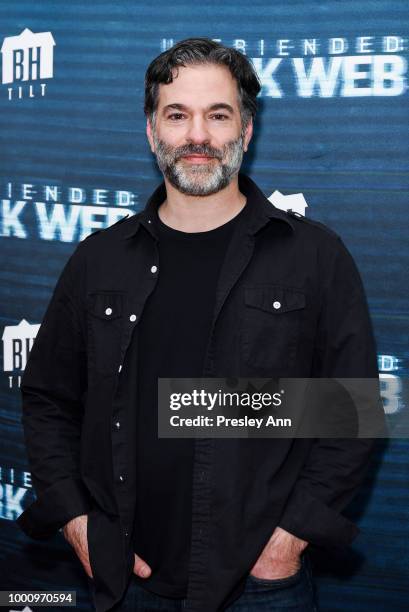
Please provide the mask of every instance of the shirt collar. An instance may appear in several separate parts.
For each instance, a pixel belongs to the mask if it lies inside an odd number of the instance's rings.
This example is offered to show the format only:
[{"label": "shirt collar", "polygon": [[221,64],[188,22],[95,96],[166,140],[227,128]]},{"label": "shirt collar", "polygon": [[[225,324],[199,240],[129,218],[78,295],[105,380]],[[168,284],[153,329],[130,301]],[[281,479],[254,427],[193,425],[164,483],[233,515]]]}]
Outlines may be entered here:
[{"label": "shirt collar", "polygon": [[[271,219],[277,221],[285,222],[294,231],[294,223],[287,213],[273,205],[263,193],[252,179],[243,173],[239,173],[238,178],[239,189],[247,198],[246,206],[248,216],[247,229],[250,234],[253,234]],[[130,229],[123,237],[126,239],[131,238],[137,231],[142,224],[156,240],[158,238],[155,227],[154,219],[158,208],[166,198],[166,188],[164,180],[155,190],[149,198],[144,209],[130,219]]]}]

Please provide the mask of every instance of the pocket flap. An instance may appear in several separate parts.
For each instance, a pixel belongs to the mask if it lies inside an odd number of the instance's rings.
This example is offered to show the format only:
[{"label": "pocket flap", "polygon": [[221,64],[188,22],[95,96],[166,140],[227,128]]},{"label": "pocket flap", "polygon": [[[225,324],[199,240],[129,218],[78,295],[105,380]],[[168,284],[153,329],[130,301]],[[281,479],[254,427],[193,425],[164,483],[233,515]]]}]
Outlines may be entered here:
[{"label": "pocket flap", "polygon": [[300,309],[305,308],[306,302],[305,293],[296,289],[279,285],[269,285],[267,286],[248,286],[244,287],[245,293],[245,304],[249,306],[261,309],[274,314],[279,314]]},{"label": "pocket flap", "polygon": [[123,312],[123,296],[125,295],[121,292],[114,292],[102,291],[100,292],[93,292],[88,295],[87,309],[91,314],[104,320],[112,320],[122,316]]}]

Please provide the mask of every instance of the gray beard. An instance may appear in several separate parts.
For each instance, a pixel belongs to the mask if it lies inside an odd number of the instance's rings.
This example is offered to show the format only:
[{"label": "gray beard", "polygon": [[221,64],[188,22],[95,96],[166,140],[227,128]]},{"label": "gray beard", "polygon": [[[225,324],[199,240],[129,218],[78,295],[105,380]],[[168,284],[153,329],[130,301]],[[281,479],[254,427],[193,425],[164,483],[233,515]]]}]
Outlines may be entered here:
[{"label": "gray beard", "polygon": [[[182,147],[174,148],[157,138],[155,130],[153,130],[153,138],[155,146],[157,163],[163,174],[178,191],[187,195],[198,196],[206,196],[216,193],[227,186],[240,169],[243,157],[243,134],[237,139],[227,143],[222,147],[222,152],[207,145],[186,145]],[[179,158],[190,153],[210,155],[218,158],[207,163],[191,165]],[[221,163],[221,159],[226,160]]]}]

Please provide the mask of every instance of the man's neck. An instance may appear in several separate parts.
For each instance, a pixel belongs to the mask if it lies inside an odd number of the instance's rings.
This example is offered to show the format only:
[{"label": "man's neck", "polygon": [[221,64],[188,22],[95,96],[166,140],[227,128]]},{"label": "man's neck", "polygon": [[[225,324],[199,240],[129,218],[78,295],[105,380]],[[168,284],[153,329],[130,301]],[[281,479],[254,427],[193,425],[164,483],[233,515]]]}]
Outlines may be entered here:
[{"label": "man's neck", "polygon": [[238,179],[237,174],[226,187],[218,192],[208,196],[192,196],[184,194],[179,191],[164,177],[167,195],[166,200],[158,207],[158,215],[162,222],[175,229],[186,232],[194,232],[209,231],[226,223],[238,214],[246,204],[246,197],[240,191],[238,187]]}]

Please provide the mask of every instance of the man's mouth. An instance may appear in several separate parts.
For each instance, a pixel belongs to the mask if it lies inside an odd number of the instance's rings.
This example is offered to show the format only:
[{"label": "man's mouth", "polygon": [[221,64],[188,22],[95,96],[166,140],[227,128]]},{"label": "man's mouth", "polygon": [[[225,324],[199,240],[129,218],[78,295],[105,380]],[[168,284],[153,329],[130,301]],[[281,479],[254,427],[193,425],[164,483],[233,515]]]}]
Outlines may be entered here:
[{"label": "man's mouth", "polygon": [[183,159],[192,163],[206,163],[215,158],[213,158],[213,157],[200,154],[189,154],[191,155],[182,156],[182,160]]}]

